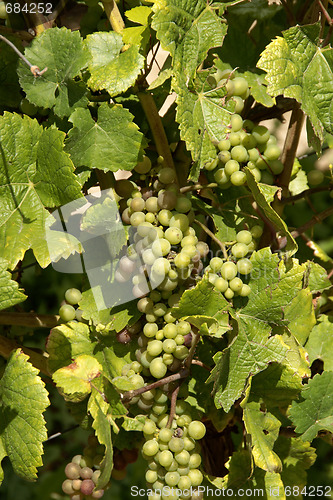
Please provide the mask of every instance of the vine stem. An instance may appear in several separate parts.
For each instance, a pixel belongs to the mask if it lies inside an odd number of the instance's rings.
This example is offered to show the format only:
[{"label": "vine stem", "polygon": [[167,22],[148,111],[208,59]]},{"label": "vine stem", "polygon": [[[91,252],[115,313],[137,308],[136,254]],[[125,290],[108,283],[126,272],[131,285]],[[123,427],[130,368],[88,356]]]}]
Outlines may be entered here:
[{"label": "vine stem", "polygon": [[148,385],[141,388],[125,392],[122,396],[122,402],[128,401],[134,397],[144,393],[148,391],[159,387],[163,385],[185,378],[189,375],[189,368],[184,368],[176,373],[152,383]]},{"label": "vine stem", "polygon": [[59,315],[48,315],[32,313],[20,312],[8,312],[2,311],[0,314],[0,324],[4,325],[21,326],[35,328],[52,328],[58,325]]},{"label": "vine stem", "polygon": [[24,354],[28,355],[30,359],[29,360],[33,366],[37,368],[40,372],[49,377],[52,377],[48,369],[47,363],[47,359],[46,355],[39,354],[33,350],[19,344],[15,340],[7,338],[3,336],[0,336],[0,355],[7,359],[9,358],[13,350],[21,349]]},{"label": "vine stem", "polygon": [[171,168],[177,173],[171,153],[168,142],[166,134],[153,97],[151,93],[147,92],[148,93],[139,92],[138,95],[141,104],[144,111],[152,133],[155,143],[158,154],[163,157],[166,165]]},{"label": "vine stem", "polygon": [[196,219],[195,218],[193,222],[194,222],[210,236],[218,245],[221,248],[225,259],[229,258],[228,257],[227,253],[226,248],[223,242],[221,242],[209,228],[200,221]]},{"label": "vine stem", "polygon": [[102,2],[103,4],[104,10],[107,17],[108,18],[113,30],[118,33],[119,33],[125,28],[125,24],[115,1],[111,0],[111,2]]},{"label": "vine stem", "polygon": [[193,357],[195,353],[196,348],[201,336],[197,328],[193,327],[192,326],[194,333],[194,337],[192,340],[192,344],[187,357],[184,364],[185,368],[189,370],[190,367],[192,363]]},{"label": "vine stem", "polygon": [[308,189],[296,195],[288,197],[282,197],[280,201],[281,203],[285,204],[292,203],[300,199],[306,198],[308,196],[315,193],[328,191],[328,192],[333,190],[333,185],[328,185],[330,186],[324,186],[313,188]]},{"label": "vine stem", "polygon": [[218,184],[216,183],[211,183],[207,184],[197,184],[185,186],[179,189],[181,193],[186,193],[191,191],[209,188],[213,188],[218,186]]},{"label": "vine stem", "polygon": [[12,42],[2,35],[0,35],[0,40],[4,41],[7,45],[9,45],[22,60],[25,64],[27,64],[31,71],[34,76],[35,77],[42,76],[42,74],[46,72],[48,68],[46,67],[42,70],[40,70],[38,66],[34,65],[31,64],[28,60],[17,48]]},{"label": "vine stem", "polygon": [[170,429],[176,412],[176,408],[177,398],[180,388],[180,383],[173,391],[171,397],[171,401],[170,412],[168,420],[166,427]]}]

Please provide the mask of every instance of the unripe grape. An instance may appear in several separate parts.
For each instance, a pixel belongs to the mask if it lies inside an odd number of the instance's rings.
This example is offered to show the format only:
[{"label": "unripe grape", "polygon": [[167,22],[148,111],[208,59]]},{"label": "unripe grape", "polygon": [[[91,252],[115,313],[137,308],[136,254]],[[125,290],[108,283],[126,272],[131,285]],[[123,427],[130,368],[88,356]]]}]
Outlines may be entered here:
[{"label": "unripe grape", "polygon": [[77,479],[73,480],[72,481],[72,487],[75,491],[79,491],[81,487],[82,481],[83,480]]},{"label": "unripe grape", "polygon": [[246,93],[246,92],[248,89],[248,84],[244,77],[235,77],[232,81],[234,86],[233,93],[233,95],[241,96]]},{"label": "unripe grape", "polygon": [[71,462],[67,464],[65,468],[65,474],[67,478],[72,480],[75,479],[79,479],[80,477],[81,468],[80,467],[78,464]]},{"label": "unripe grape", "polygon": [[170,220],[170,224],[169,222],[170,227],[174,227],[178,228],[184,233],[189,226],[189,220],[188,216],[182,213],[175,213]]},{"label": "unripe grape", "polygon": [[165,467],[169,467],[172,464],[173,460],[173,454],[168,450],[164,450],[159,453],[158,460],[161,466]]},{"label": "unripe grape", "polygon": [[175,266],[179,269],[183,269],[189,266],[191,261],[190,257],[187,255],[183,253],[182,253],[175,255],[174,262]]},{"label": "unripe grape", "polygon": [[229,175],[227,175],[224,168],[219,168],[214,174],[214,178],[215,180],[219,185],[226,184],[228,183],[230,178]]},{"label": "unripe grape", "polygon": [[232,100],[235,102],[235,106],[234,111],[238,114],[242,112],[244,108],[244,101],[242,97],[238,96],[233,96]]},{"label": "unripe grape", "polygon": [[218,144],[218,146],[217,146],[220,151],[227,151],[229,150],[231,146],[230,141],[229,139],[222,139]]},{"label": "unripe grape", "polygon": [[177,201],[177,194],[171,191],[164,191],[159,193],[158,198],[158,204],[161,209],[173,210],[175,208]]},{"label": "unripe grape", "polygon": [[153,439],[145,442],[142,448],[143,453],[148,456],[150,457],[154,456],[158,452],[159,448],[158,442],[154,439]]},{"label": "unripe grape", "polygon": [[230,287],[232,291],[236,292],[240,292],[241,288],[242,290],[243,283],[241,279],[236,277],[237,278],[232,279],[229,283],[229,287]]},{"label": "unripe grape", "polygon": [[153,377],[159,379],[164,377],[167,371],[167,367],[163,362],[162,358],[159,357],[152,360],[149,367],[151,373]]},{"label": "unripe grape", "polygon": [[145,174],[149,172],[151,168],[151,161],[149,157],[145,156],[143,156],[143,160],[137,164],[134,168],[135,171],[140,174]]},{"label": "unripe grape", "polygon": [[254,239],[255,237],[256,239],[261,237],[263,233],[263,228],[261,226],[257,225],[254,225],[250,230],[251,233]]},{"label": "unripe grape", "polygon": [[170,221],[173,215],[171,211],[166,209],[162,209],[158,214],[158,221],[164,226],[169,226]]},{"label": "unripe grape", "polygon": [[239,273],[245,275],[249,274],[252,270],[253,267],[251,261],[248,259],[244,258],[237,261],[237,268]]},{"label": "unripe grape", "polygon": [[115,183],[115,190],[118,195],[124,198],[128,198],[131,194],[135,185],[132,182],[127,179],[120,179],[122,180],[117,180]]},{"label": "unripe grape", "polygon": [[323,172],[313,169],[315,170],[310,170],[307,174],[307,178],[310,185],[317,185],[321,184],[324,180],[324,176]]},{"label": "unripe grape", "polygon": [[231,251],[233,256],[237,258],[242,258],[246,256],[248,252],[248,246],[244,243],[237,243],[233,245]]},{"label": "unripe grape", "polygon": [[281,151],[281,149],[275,144],[268,144],[264,151],[265,158],[266,157],[269,162],[275,160],[276,160],[280,157]]},{"label": "unripe grape", "polygon": [[173,452],[179,452],[183,450],[184,448],[184,441],[182,438],[172,437],[169,442],[169,449]]},{"label": "unripe grape", "polygon": [[231,290],[231,288],[228,288],[224,294],[225,298],[227,298],[229,300],[233,298],[234,296],[234,292],[235,291]]},{"label": "unripe grape", "polygon": [[164,184],[170,184],[176,181],[176,175],[175,170],[171,169],[173,168],[166,167],[164,168],[163,168],[159,171],[158,176],[159,181]]},{"label": "unripe grape", "polygon": [[270,136],[270,134],[268,130],[265,126],[257,125],[253,128],[252,132],[252,136],[253,135],[258,144],[265,144],[268,140]]},{"label": "unripe grape", "polygon": [[92,498],[95,499],[100,499],[102,498],[104,494],[104,490],[102,489],[98,490],[95,490],[91,495]]},{"label": "unripe grape", "polygon": [[246,244],[247,246],[252,240],[252,235],[250,231],[244,230],[242,230],[237,233],[236,238],[237,242]]},{"label": "unripe grape", "polygon": [[245,284],[243,284],[242,288],[239,293],[241,297],[246,297],[251,293],[251,289],[249,285]]},{"label": "unripe grape", "polygon": [[70,479],[66,479],[62,484],[62,488],[63,492],[67,495],[71,495],[75,493],[75,491],[72,485],[72,481]]},{"label": "unripe grape", "polygon": [[171,338],[167,338],[167,339],[163,341],[163,349],[165,353],[172,354],[176,348],[177,347],[177,343]]},{"label": "unripe grape", "polygon": [[130,224],[135,227],[136,227],[144,223],[145,223],[145,215],[143,212],[139,211],[140,212],[134,212],[130,217]]},{"label": "unripe grape", "polygon": [[81,467],[80,475],[82,479],[91,479],[91,478],[93,474],[93,470],[89,467],[83,467],[82,469]]},{"label": "unripe grape", "polygon": [[203,480],[203,476],[199,469],[190,469],[188,476],[190,478],[192,486],[195,487],[200,485],[201,484]]},{"label": "unripe grape", "polygon": [[229,140],[231,147],[236,147],[234,146],[240,145],[241,141],[242,141],[241,136],[239,132],[230,132],[229,136]]},{"label": "unripe grape", "polygon": [[173,226],[174,227],[169,227],[165,232],[165,237],[169,242],[172,245],[176,245],[181,242],[181,241],[183,237],[183,233],[181,229]]},{"label": "unripe grape", "polygon": [[243,125],[243,120],[241,116],[237,114],[233,114],[235,115],[232,115],[230,120],[231,130],[234,132],[240,131],[242,129]]},{"label": "unripe grape", "polygon": [[192,204],[190,200],[185,196],[180,196],[176,198],[178,199],[177,200],[175,208],[177,212],[181,213],[185,213],[184,214],[190,211],[192,207]]},{"label": "unripe grape", "polygon": [[241,171],[238,171],[231,174],[230,179],[231,183],[236,186],[240,186],[245,184],[247,179],[246,176],[245,172]]},{"label": "unripe grape", "polygon": [[236,172],[240,170],[240,166],[237,160],[229,160],[225,165],[225,173],[227,176],[231,176],[234,172]]},{"label": "unripe grape", "polygon": [[219,277],[215,280],[214,284],[215,288],[219,291],[223,293],[228,289],[228,281],[220,277]]},{"label": "unripe grape", "polygon": [[140,212],[145,209],[145,202],[142,198],[136,197],[137,198],[133,198],[130,205],[130,210],[133,212]]},{"label": "unripe grape", "polygon": [[167,472],[167,474],[165,476],[165,482],[167,486],[173,487],[177,485],[180,479],[180,474],[179,476],[178,472],[174,471],[175,472]]},{"label": "unripe grape", "polygon": [[237,273],[237,266],[232,262],[226,262],[222,265],[221,270],[221,275],[224,279],[228,281],[236,277]]},{"label": "unripe grape", "polygon": [[183,450],[179,452],[175,452],[174,457],[177,462],[178,463],[183,466],[187,465],[189,464],[190,456],[189,452],[184,449]]},{"label": "unripe grape", "polygon": [[219,161],[225,164],[229,161],[231,160],[231,153],[228,151],[220,151],[220,154],[219,152],[218,157]]},{"label": "unripe grape", "polygon": [[62,320],[66,322],[74,320],[76,316],[75,315],[75,310],[73,306],[68,304],[65,304],[61,306],[59,310],[59,315]]},{"label": "unripe grape", "polygon": [[160,441],[167,443],[169,442],[173,435],[173,434],[172,430],[168,428],[165,428],[160,430],[159,435],[158,437]]},{"label": "unripe grape", "polygon": [[74,305],[78,304],[79,302],[82,298],[82,294],[78,289],[74,288],[69,288],[65,293],[65,299],[69,304]]},{"label": "unripe grape", "polygon": [[158,276],[165,276],[169,271],[171,267],[170,260],[169,262],[166,258],[160,257],[162,258],[157,258],[152,266],[151,270],[152,274],[154,274]]},{"label": "unripe grape", "polygon": [[272,172],[274,175],[278,175],[281,174],[284,169],[284,165],[283,164],[280,160],[276,159],[278,160],[269,161],[269,167]]},{"label": "unripe grape", "polygon": [[256,162],[259,158],[260,155],[258,149],[254,148],[252,148],[248,150],[249,160],[253,162]]},{"label": "unripe grape", "polygon": [[203,258],[207,256],[209,252],[209,247],[207,243],[200,241],[196,244],[196,247],[199,253],[201,258]]}]

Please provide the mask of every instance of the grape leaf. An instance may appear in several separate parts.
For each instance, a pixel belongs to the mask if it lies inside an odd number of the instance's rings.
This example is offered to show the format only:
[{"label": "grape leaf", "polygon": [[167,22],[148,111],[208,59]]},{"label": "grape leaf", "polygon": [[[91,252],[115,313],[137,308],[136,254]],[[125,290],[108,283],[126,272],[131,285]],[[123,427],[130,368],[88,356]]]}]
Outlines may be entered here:
[{"label": "grape leaf", "polygon": [[142,44],[143,47],[145,47],[149,39],[150,32],[149,28],[148,19],[152,12],[151,8],[147,6],[139,6],[126,11],[125,15],[128,19],[134,23],[140,24],[142,26],[139,26],[124,28],[121,33],[124,44],[134,44],[138,45]]},{"label": "grape leaf", "polygon": [[309,261],[308,264],[309,271],[308,280],[308,285],[312,293],[322,292],[326,289],[330,288],[332,285],[327,275],[326,271],[323,267],[316,263]]},{"label": "grape leaf", "polygon": [[209,72],[203,71],[197,74],[193,87],[187,87],[184,79],[179,78],[173,81],[173,88],[177,94],[177,110],[176,119],[180,126],[180,133],[181,139],[185,141],[187,149],[191,151],[193,160],[195,163],[191,171],[190,178],[195,182],[198,178],[200,169],[210,160],[216,158],[216,148],[212,141],[218,142],[226,136],[226,127],[229,123],[235,104],[232,99],[225,100],[226,91],[224,87],[211,88],[207,82]]},{"label": "grape leaf", "polygon": [[195,288],[187,290],[183,293],[178,306],[172,309],[172,314],[179,318],[185,319],[195,326],[200,330],[206,325],[203,331],[208,327],[207,333],[218,336],[220,336],[231,328],[228,323],[228,316],[226,313],[229,305],[224,296],[213,287],[206,277],[199,281]]},{"label": "grape leaf", "polygon": [[112,97],[127,90],[130,86],[134,84],[144,66],[144,58],[139,52],[139,45],[131,45],[126,51],[122,52],[123,46],[122,36],[114,32],[100,32],[86,36],[85,45],[90,54],[90,59],[88,65],[88,69],[91,75],[87,83],[93,91],[106,89]]},{"label": "grape leaf", "polygon": [[296,174],[295,178],[290,181],[288,188],[290,192],[292,195],[296,195],[304,191],[309,188],[306,174],[301,168]]},{"label": "grape leaf", "polygon": [[78,322],[68,322],[68,323],[57,326],[52,329],[46,343],[46,349],[49,355],[48,360],[48,367],[51,373],[52,373],[61,368],[70,364],[72,360],[81,355],[84,354],[92,355],[96,344],[90,333],[89,327],[86,324]]},{"label": "grape leaf", "polygon": [[322,48],[318,47],[321,22],[311,25],[301,26],[297,25],[283,32],[283,37],[278,37],[269,44],[261,55],[257,66],[267,72],[268,91],[273,97],[282,94],[286,97],[294,98],[300,103],[303,110],[310,119],[315,133],[323,143],[325,132],[333,134],[333,49],[329,47]]},{"label": "grape leaf", "polygon": [[249,376],[254,375],[265,369],[268,363],[274,361],[280,362],[284,360],[288,348],[279,335],[270,336],[274,324],[284,326],[289,322],[284,317],[284,311],[301,289],[305,266],[299,265],[297,260],[293,261],[288,270],[275,254],[271,254],[270,248],[265,248],[252,254],[251,259],[253,266],[249,282],[251,293],[246,305],[236,312],[230,311],[238,327],[237,335],[227,349],[216,354],[214,358],[216,365],[212,372],[210,380],[215,379],[214,390],[216,407],[222,407],[227,413],[235,400],[240,397]]},{"label": "grape leaf", "polygon": [[260,403],[254,402],[250,402],[245,405],[243,412],[243,418],[246,431],[251,437],[252,454],[256,465],[265,471],[275,473],[281,471],[282,467],[281,461],[273,450],[274,444],[279,434],[281,423],[274,415],[269,412],[263,412],[260,407]]},{"label": "grape leaf", "polygon": [[273,224],[277,231],[281,232],[281,235],[285,236],[287,241],[286,246],[286,250],[290,256],[294,254],[297,250],[298,246],[295,240],[290,233],[286,224],[270,205],[270,201],[272,201],[270,197],[267,199],[263,190],[263,184],[259,184],[256,180],[253,174],[250,169],[246,168],[244,170],[246,173],[247,179],[247,183],[252,193],[255,200],[263,211],[266,216]]},{"label": "grape leaf", "polygon": [[[17,108],[22,98],[20,90],[20,86],[18,82],[16,69],[18,60],[18,55],[6,44],[1,41],[0,45],[0,105],[3,106]],[[13,37],[8,37],[12,43],[14,43],[20,51],[18,40],[14,40]]]},{"label": "grape leaf", "polygon": [[94,357],[84,354],[82,354],[74,359],[74,361],[69,365],[61,368],[52,374],[52,378],[65,399],[74,402],[81,402],[87,395],[91,393],[91,381],[95,378],[101,376],[102,367]]},{"label": "grape leaf", "polygon": [[48,437],[43,414],[49,404],[48,395],[44,383],[38,375],[38,371],[28,360],[28,356],[23,353],[20,348],[11,354],[4,373],[0,382],[0,457],[8,456],[16,474],[25,479],[32,481],[37,479],[37,467],[42,466],[43,442]]},{"label": "grape leaf", "polygon": [[281,474],[272,472],[266,472],[256,467],[254,471],[254,476],[252,482],[252,487],[254,492],[258,491],[262,492],[263,491],[265,495],[263,498],[271,500],[271,499],[286,500],[285,490],[283,482],[281,478]]},{"label": "grape leaf", "polygon": [[86,67],[88,60],[88,54],[85,49],[79,31],[72,31],[68,29],[54,27],[43,32],[33,40],[31,45],[25,49],[25,56],[33,65],[37,65],[41,70],[47,67],[47,71],[36,79],[28,67],[20,61],[18,71],[20,84],[26,95],[28,100],[37,106],[52,108],[55,114],[61,117],[68,116],[78,107],[85,107],[88,103],[86,85],[81,81],[76,81],[76,77],[80,77],[82,69]]},{"label": "grape leaf", "polygon": [[325,371],[333,371],[333,361],[332,357],[333,347],[333,326],[332,317],[322,315],[319,319],[318,323],[315,325],[310,334],[307,342],[305,346],[309,356],[309,360],[311,364],[317,359],[323,360]]},{"label": "grape leaf", "polygon": [[23,294],[16,281],[11,280],[11,276],[9,272],[7,272],[8,264],[7,260],[0,258],[0,310],[8,308],[25,300],[26,300],[27,296]]},{"label": "grape leaf", "polygon": [[290,418],[295,426],[295,431],[301,434],[302,441],[312,441],[320,430],[326,430],[333,433],[333,402],[331,397],[333,390],[333,372],[329,371],[320,374],[316,374],[308,383],[304,388],[298,401],[294,401],[290,410]]},{"label": "grape leaf", "polygon": [[300,344],[304,345],[313,327],[316,323],[316,321],[312,299],[312,295],[309,289],[302,289],[286,308],[284,314],[285,319],[289,320],[288,328]]},{"label": "grape leaf", "polygon": [[133,115],[126,109],[119,105],[110,105],[107,103],[102,103],[98,109],[98,117],[97,122],[93,119],[88,109],[78,109],[71,115],[69,119],[73,124],[73,128],[69,131],[65,149],[70,155],[75,166],[86,166],[90,168],[97,168],[104,171],[132,170],[141,158],[142,160],[143,135],[133,121]]},{"label": "grape leaf", "polygon": [[316,452],[315,448],[311,447],[309,442],[305,442],[298,438],[287,438],[283,436],[279,436],[275,444],[274,449],[275,451],[281,459],[283,466],[281,475],[284,486],[299,486],[300,489],[304,488],[307,484],[307,475],[306,470],[312,466],[316,459]]},{"label": "grape leaf", "polygon": [[0,256],[8,260],[10,269],[14,268],[18,261],[23,259],[26,250],[32,248],[36,258],[41,267],[46,267],[50,262],[50,257],[45,236],[45,226],[49,213],[44,207],[51,208],[65,204],[81,196],[80,185],[74,174],[74,167],[68,156],[63,150],[64,133],[54,128],[45,129],[35,120],[6,112],[0,118],[0,238],[3,243],[0,250]]},{"label": "grape leaf", "polygon": [[217,16],[213,8],[204,0],[156,0],[152,8],[154,15],[152,21],[152,27],[156,30],[158,39],[160,40],[162,48],[170,52],[174,58],[174,67],[181,68],[181,72],[187,77],[193,77],[197,68],[205,59],[208,52],[212,47],[221,46],[227,31],[227,25],[221,23],[221,19]]},{"label": "grape leaf", "polygon": [[101,408],[102,407],[98,407],[98,401],[94,402],[98,408],[97,412],[96,412],[92,426],[95,430],[98,441],[105,446],[105,454],[103,460],[101,464],[101,474],[98,479],[97,484],[97,489],[103,489],[109,481],[111,475],[113,464],[113,450],[111,434],[111,427],[107,417]]},{"label": "grape leaf", "polygon": [[302,389],[302,379],[291,366],[277,363],[272,363],[263,371],[253,377],[251,385],[251,399],[258,401],[262,399],[269,408],[285,406],[291,404],[292,400],[296,398]]}]

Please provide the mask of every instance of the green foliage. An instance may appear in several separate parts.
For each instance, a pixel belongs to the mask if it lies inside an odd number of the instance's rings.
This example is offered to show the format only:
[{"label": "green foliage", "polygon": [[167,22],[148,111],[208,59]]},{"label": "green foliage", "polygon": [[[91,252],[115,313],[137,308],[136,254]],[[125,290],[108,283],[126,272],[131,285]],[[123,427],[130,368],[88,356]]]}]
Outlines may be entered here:
[{"label": "green foliage", "polygon": [[11,279],[11,275],[8,271],[7,273],[8,263],[5,259],[0,259],[0,310],[9,308],[10,307],[25,300],[27,298],[19,289],[17,282]]},{"label": "green foliage", "polygon": [[48,394],[44,383],[38,375],[38,371],[28,360],[28,356],[23,353],[20,348],[12,353],[0,382],[0,392],[1,400],[0,411],[1,415],[0,436],[0,454],[1,458],[8,456],[15,472],[20,476],[28,480],[32,481],[37,479],[37,468],[43,464],[42,460],[43,448],[42,442],[46,439],[47,435],[43,413],[49,404]]}]

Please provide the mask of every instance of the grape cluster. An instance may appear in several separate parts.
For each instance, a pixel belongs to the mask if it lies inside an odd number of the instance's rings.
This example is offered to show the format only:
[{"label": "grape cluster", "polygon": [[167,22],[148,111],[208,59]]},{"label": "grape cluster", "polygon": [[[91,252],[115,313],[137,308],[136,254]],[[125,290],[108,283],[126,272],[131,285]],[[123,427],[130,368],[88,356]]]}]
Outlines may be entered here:
[{"label": "grape cluster", "polygon": [[[252,262],[246,257],[252,252],[256,245],[253,239],[261,236],[262,232],[262,228],[256,225],[250,230],[240,230],[236,236],[236,241],[232,242],[229,246],[227,258],[215,257],[211,259],[207,268],[208,276],[209,281],[214,285],[215,289],[223,293],[226,299],[232,299],[235,294],[245,298],[250,294],[251,290],[250,286],[242,281],[249,276],[252,270]],[[226,249],[227,252],[227,244]]]},{"label": "grape cluster", "polygon": [[82,500],[86,498],[90,500],[95,499],[99,499],[103,497],[105,489],[109,488],[109,484],[103,489],[96,489],[96,484],[101,473],[100,468],[100,464],[103,458],[104,452],[104,446],[99,444],[95,436],[91,435],[88,439],[88,445],[84,450],[84,455],[75,455],[65,468],[65,474],[67,479],[63,482],[62,487],[63,492],[70,496],[71,500]]},{"label": "grape cluster", "polygon": [[242,168],[248,166],[257,180],[270,185],[274,182],[274,176],[279,175],[283,169],[283,164],[279,159],[281,152],[276,139],[265,126],[256,124],[249,120],[244,120],[240,115],[244,107],[244,100],[250,95],[247,81],[241,77],[236,77],[228,70],[223,72],[218,72],[215,77],[217,85],[226,87],[228,97],[235,101],[235,113],[231,116],[230,123],[227,128],[225,138],[216,144],[217,152],[217,157],[206,163],[205,169],[212,172],[212,176],[221,189],[225,189],[232,185],[239,186],[246,184],[246,175]]},{"label": "grape cluster", "polygon": [[[148,488],[154,492],[148,496],[149,500],[182,499],[198,498],[196,489],[202,482],[203,476],[200,470],[201,461],[199,440],[205,436],[206,430],[205,425],[200,421],[192,419],[189,413],[189,404],[183,401],[178,401],[176,407],[176,415],[170,427],[167,428],[168,416],[161,414],[156,421],[150,418],[146,420],[143,430],[145,441],[142,450],[142,454],[148,465],[145,478],[146,478]],[[169,491],[164,488],[169,486]]]},{"label": "grape cluster", "polygon": [[78,289],[74,288],[69,288],[65,293],[65,303],[60,306],[59,313],[60,319],[65,322],[74,320],[81,321],[82,319],[82,311],[78,308],[75,309],[74,306],[77,305],[82,298],[82,293]]}]

